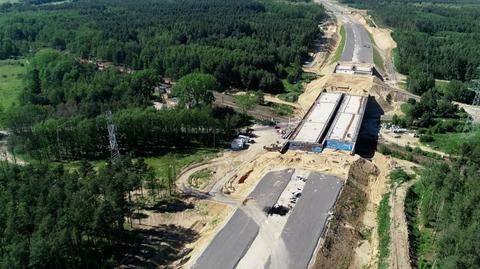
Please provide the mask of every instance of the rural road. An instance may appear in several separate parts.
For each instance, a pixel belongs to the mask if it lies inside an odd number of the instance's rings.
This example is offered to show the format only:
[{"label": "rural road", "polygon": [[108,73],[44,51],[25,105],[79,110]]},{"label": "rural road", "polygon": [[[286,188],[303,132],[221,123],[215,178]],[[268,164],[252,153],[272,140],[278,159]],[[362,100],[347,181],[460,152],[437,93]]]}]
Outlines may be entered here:
[{"label": "rural road", "polygon": [[416,180],[410,180],[412,181],[405,182],[394,188],[393,195],[390,196],[391,216],[392,222],[390,229],[391,240],[390,249],[389,268],[403,268],[407,269],[412,268],[411,263],[409,249],[408,227],[405,212],[405,201],[408,190],[418,181]]},{"label": "rural road", "polygon": [[[281,144],[284,141],[274,128],[270,126],[255,125],[252,126],[255,143],[251,144],[248,149],[241,151],[230,151],[226,152],[221,156],[206,163],[193,165],[185,168],[178,176],[176,183],[177,189],[183,194],[196,197],[200,199],[209,199],[224,204],[230,205],[236,207],[239,202],[223,194],[223,188],[227,181],[235,177],[239,171],[247,164],[253,161],[265,152],[264,146],[268,146],[278,140]],[[199,190],[190,186],[189,181],[190,176],[201,170],[210,168],[214,169],[219,168],[224,168],[221,172],[215,174],[215,184],[205,190]]]}]

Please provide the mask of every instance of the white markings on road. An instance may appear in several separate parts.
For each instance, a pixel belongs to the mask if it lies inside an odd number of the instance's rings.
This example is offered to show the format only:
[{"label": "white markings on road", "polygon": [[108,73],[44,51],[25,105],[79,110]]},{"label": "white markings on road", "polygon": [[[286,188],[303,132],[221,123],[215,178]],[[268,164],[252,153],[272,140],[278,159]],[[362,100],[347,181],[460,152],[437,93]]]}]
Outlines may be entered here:
[{"label": "white markings on road", "polygon": [[298,199],[301,199],[301,193],[310,172],[305,170],[296,169],[292,176],[290,181],[283,191],[275,205],[279,206],[283,206],[290,209],[286,215],[282,216],[275,214],[267,216],[263,210],[259,208],[254,204],[250,204],[243,208],[244,212],[254,220],[259,226],[259,232],[257,236],[247,252],[242,258],[236,267],[238,269],[264,268],[270,258],[270,268],[281,269],[288,269],[289,261],[287,249],[282,239],[281,234],[290,214]]}]

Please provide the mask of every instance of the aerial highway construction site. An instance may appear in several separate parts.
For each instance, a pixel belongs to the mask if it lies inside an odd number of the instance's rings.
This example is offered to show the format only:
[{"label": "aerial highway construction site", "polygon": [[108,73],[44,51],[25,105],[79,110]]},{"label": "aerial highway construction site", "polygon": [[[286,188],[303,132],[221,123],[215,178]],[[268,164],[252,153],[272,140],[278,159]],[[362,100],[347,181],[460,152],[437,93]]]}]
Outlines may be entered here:
[{"label": "aerial highway construction site", "polygon": [[286,169],[267,172],[246,199],[243,206],[235,210],[231,218],[204,251],[192,268],[307,268],[311,261],[320,238],[324,233],[328,220],[333,213],[333,207],[341,188],[341,181],[335,177],[316,172],[298,169]]},{"label": "aerial highway construction site", "polygon": [[[354,235],[339,228],[349,222],[359,223],[358,217],[363,215],[367,203],[368,181],[383,176],[379,169],[356,154],[359,137],[364,130],[375,134],[377,121],[372,121],[369,113],[376,102],[369,92],[351,91],[352,85],[345,86],[331,79],[339,76],[348,83],[359,79],[364,81],[381,80],[374,70],[373,62],[372,43],[363,25],[335,10],[331,11],[342,20],[347,29],[346,42],[340,62],[323,79],[329,78],[331,84],[325,83],[304,94],[310,99],[305,103],[304,112],[286,136],[275,135],[269,136],[270,129],[258,126],[253,128],[253,136],[256,141],[245,153],[236,152],[240,155],[259,150],[238,166],[220,157],[219,162],[231,167],[228,174],[217,174],[216,182],[202,193],[204,198],[230,205],[230,213],[208,242],[197,248],[187,265],[196,269],[219,268],[324,268],[345,256],[352,260],[354,249]],[[273,141],[284,145],[280,152],[263,152],[258,148],[263,141]],[[359,200],[364,207],[350,212],[352,200]],[[332,250],[331,242],[335,236],[345,240],[336,244]],[[348,67],[356,72],[347,72]],[[213,160],[214,166],[220,164]],[[382,160],[384,166],[389,163]]]},{"label": "aerial highway construction site", "polygon": [[[257,268],[288,269],[319,268],[365,268],[376,266],[378,246],[376,215],[377,206],[388,187],[388,172],[397,167],[402,167],[409,172],[410,163],[391,159],[381,154],[362,155],[368,144],[372,144],[374,152],[378,137],[380,116],[395,109],[394,105],[386,101],[386,95],[391,92],[373,62],[373,43],[365,27],[356,16],[329,1],[320,1],[339,22],[331,36],[332,50],[337,49],[340,24],[346,29],[346,38],[341,57],[334,62],[332,53],[321,54],[311,62],[304,65],[304,69],[320,76],[306,85],[296,104],[296,114],[294,118],[281,120],[274,126],[254,124],[245,140],[245,149],[225,152],[212,159],[186,167],[178,176],[176,186],[180,193],[190,198],[193,203],[202,208],[201,213],[186,212],[180,225],[195,230],[199,235],[199,239],[188,244],[183,257],[173,267],[202,269]],[[192,177],[196,174],[207,170],[211,175],[210,179],[200,186],[192,185]],[[175,216],[170,220],[163,218],[164,222],[177,224]],[[402,94],[393,95],[393,100],[402,99]],[[144,221],[162,218],[160,214]],[[363,233],[372,234],[368,239]],[[371,139],[367,144],[365,137]]]}]

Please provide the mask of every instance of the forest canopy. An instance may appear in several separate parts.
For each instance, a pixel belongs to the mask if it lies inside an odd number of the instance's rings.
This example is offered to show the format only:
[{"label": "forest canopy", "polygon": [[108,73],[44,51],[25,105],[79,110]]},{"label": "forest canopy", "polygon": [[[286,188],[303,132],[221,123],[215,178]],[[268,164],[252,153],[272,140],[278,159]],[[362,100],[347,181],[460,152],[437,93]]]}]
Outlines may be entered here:
[{"label": "forest canopy", "polygon": [[84,59],[94,59],[112,62],[117,65],[126,65],[135,69],[154,69],[158,74],[176,79],[195,71],[214,75],[224,87],[229,86],[268,91],[282,91],[282,85],[279,80],[285,76],[285,69],[292,65],[299,66],[307,53],[309,47],[320,33],[318,25],[326,16],[322,6],[314,4],[292,4],[271,0],[205,0],[201,1],[191,0],[165,1],[143,0],[81,0],[55,5],[39,5],[23,4],[2,6],[0,24],[0,59],[16,56],[25,56],[45,47],[68,51],[76,57]]},{"label": "forest canopy", "polygon": [[[161,147],[207,146],[227,140],[246,119],[229,110],[213,108],[211,91],[234,87],[280,93],[283,89],[282,79],[299,76],[288,73],[299,70],[310,46],[320,33],[318,25],[326,16],[322,6],[311,3],[290,3],[271,0],[203,0],[156,1],[152,0],[103,0],[97,1],[81,0],[52,5],[29,2],[2,6],[0,22],[0,58],[25,57],[29,59],[25,81],[25,89],[21,95],[20,104],[3,113],[2,122],[13,133],[10,141],[13,149],[42,158],[55,159],[100,158],[108,155],[105,112],[112,111],[117,125],[121,150],[144,154],[155,152]],[[179,104],[177,109],[155,111],[151,108],[155,88],[167,77],[180,81],[172,92],[178,96]],[[112,67],[99,71],[98,63]],[[128,129],[136,124],[140,125],[134,133]]]}]

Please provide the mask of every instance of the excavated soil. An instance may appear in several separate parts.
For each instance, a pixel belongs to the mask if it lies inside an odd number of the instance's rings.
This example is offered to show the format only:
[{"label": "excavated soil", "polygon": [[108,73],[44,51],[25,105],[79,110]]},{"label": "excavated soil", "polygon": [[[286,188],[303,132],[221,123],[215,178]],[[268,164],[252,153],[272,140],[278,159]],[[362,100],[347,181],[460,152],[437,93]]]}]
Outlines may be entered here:
[{"label": "excavated soil", "polygon": [[[355,76],[343,74],[337,74],[333,73],[333,74],[326,75],[309,83],[306,87],[304,93],[299,97],[298,102],[301,107],[304,111],[307,111],[318,96],[323,90],[327,90],[329,92],[343,92],[352,95],[373,96],[384,112],[385,113],[394,109],[392,105],[387,102],[387,95],[391,92],[390,87],[376,77],[370,76],[360,76],[362,75]],[[394,94],[392,100],[396,101]]]},{"label": "excavated soil", "polygon": [[379,170],[374,164],[364,159],[357,159],[351,166],[348,172],[348,178],[337,203],[333,217],[322,248],[317,255],[316,260],[312,268],[316,269],[325,268],[350,268],[354,255],[355,248],[361,236],[360,232],[363,227],[361,220],[365,210],[368,198],[367,193],[369,182],[379,175]]},{"label": "excavated soil", "polygon": [[233,199],[244,199],[256,185],[265,173],[272,170],[276,170],[288,168],[297,168],[316,171],[336,176],[344,180],[348,177],[349,168],[360,156],[352,156],[345,152],[337,151],[326,149],[322,154],[299,151],[289,151],[285,154],[281,154],[277,152],[267,152],[243,167],[231,178],[226,183],[225,188]]}]

